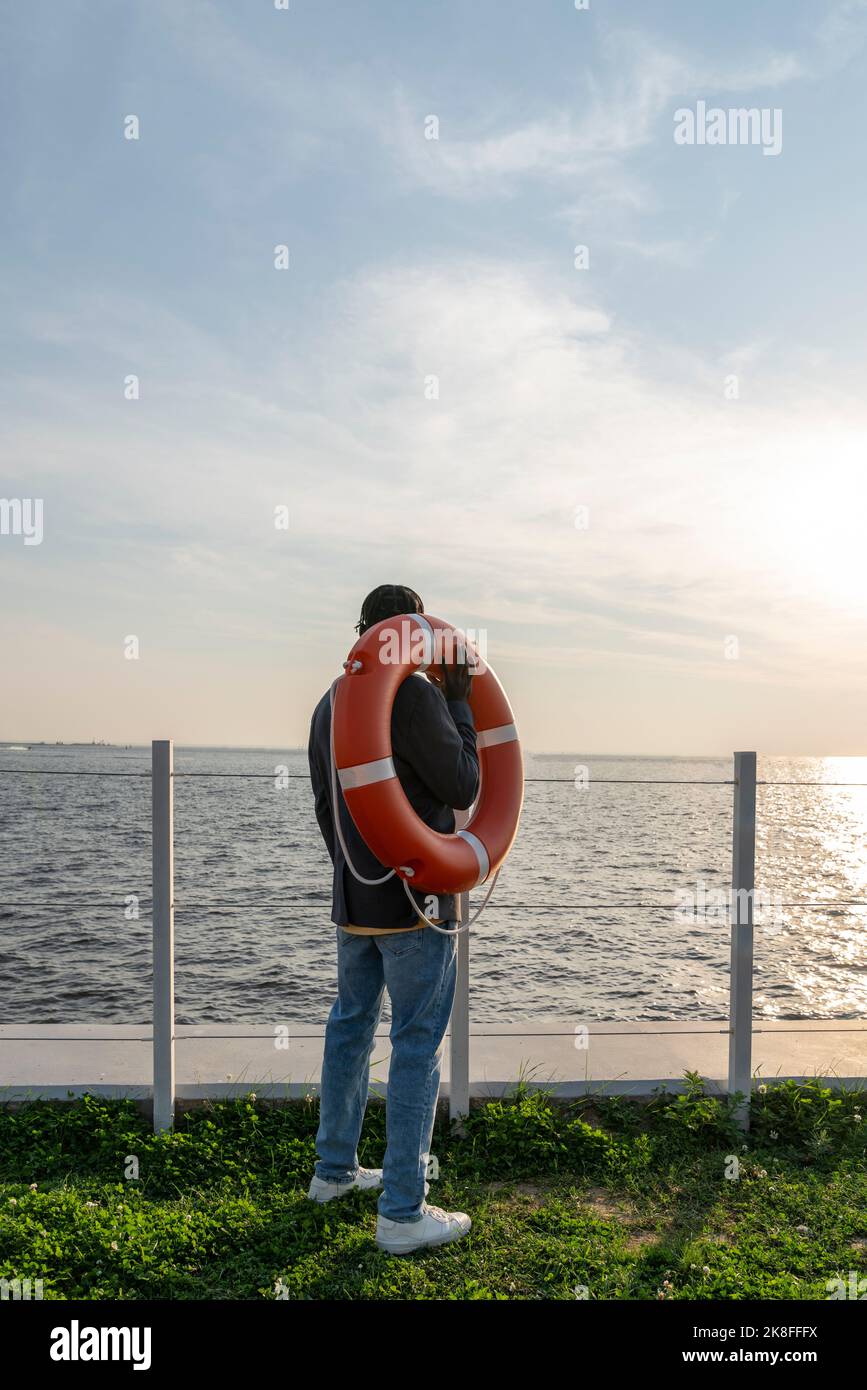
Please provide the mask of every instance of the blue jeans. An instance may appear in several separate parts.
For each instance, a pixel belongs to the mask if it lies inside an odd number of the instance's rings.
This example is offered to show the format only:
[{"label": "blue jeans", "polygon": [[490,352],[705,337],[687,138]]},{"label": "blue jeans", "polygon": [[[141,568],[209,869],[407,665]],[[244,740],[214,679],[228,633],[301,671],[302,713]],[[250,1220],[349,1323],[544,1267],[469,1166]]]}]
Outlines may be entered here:
[{"label": "blue jeans", "polygon": [[398,1222],[420,1221],[426,1172],[438,1094],[444,1038],[451,1013],[456,981],[456,939],[426,927],[413,932],[373,936],[356,935],[337,927],[338,995],[327,1022],[321,1084],[316,1176],[330,1182],[352,1182],[359,1167],[357,1149],[368,1095],[370,1060],[386,988],[392,1006],[391,1051],[386,1102],[387,1143],[378,1209],[382,1216]]}]

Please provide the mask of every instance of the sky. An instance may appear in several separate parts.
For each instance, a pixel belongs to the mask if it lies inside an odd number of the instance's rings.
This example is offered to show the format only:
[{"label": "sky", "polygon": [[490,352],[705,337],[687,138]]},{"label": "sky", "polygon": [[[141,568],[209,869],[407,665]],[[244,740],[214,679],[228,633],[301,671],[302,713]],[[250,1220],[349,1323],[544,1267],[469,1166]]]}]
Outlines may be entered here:
[{"label": "sky", "polygon": [[[311,709],[346,659],[363,595],[381,581],[410,584],[437,616],[484,633],[488,658],[507,690],[528,750],[664,754],[865,754],[867,342],[864,261],[867,2],[589,0],[370,2],[147,0],[28,3],[2,17],[0,383],[0,498],[41,503],[41,543],[28,544],[11,510],[0,538],[0,740],[92,740],[289,747],[305,744]],[[775,140],[738,141],[725,112],[762,111]],[[703,113],[719,110],[732,140],[714,141]],[[686,110],[706,141],[681,142]]]}]

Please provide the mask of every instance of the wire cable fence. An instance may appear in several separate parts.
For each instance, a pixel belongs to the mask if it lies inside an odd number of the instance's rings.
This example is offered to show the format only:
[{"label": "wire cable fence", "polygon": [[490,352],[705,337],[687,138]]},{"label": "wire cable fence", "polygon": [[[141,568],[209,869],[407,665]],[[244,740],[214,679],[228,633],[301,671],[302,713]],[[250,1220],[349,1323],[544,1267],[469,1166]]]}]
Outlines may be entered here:
[{"label": "wire cable fence", "polygon": [[[124,771],[77,769],[54,769],[1,767],[0,775],[81,777],[152,778],[149,770]],[[309,781],[309,773],[288,771],[257,773],[229,771],[172,771],[173,779],[191,779],[292,780]],[[730,787],[735,785],[735,779],[587,778],[582,785],[589,787],[603,785],[633,785],[722,786]],[[867,782],[845,781],[833,781],[822,779],[769,780],[756,779],[755,787],[867,787]],[[524,776],[525,784],[535,783],[558,784],[575,787],[575,778]]]},{"label": "wire cable fence", "polygon": [[[330,894],[272,898],[227,896],[199,899],[174,896],[173,782],[182,779],[263,781],[281,785],[289,781],[308,781],[308,773],[279,766],[272,772],[174,770],[171,741],[153,743],[151,770],[72,769],[3,767],[0,776],[149,779],[152,787],[153,894],[125,894],[123,900],[62,894],[46,899],[6,900],[5,909],[56,909],[60,904],[73,909],[124,910],[133,898],[137,914],[152,918],[154,961],[154,1028],[152,1034],[132,1036],[89,1034],[86,1041],[153,1044],[154,1051],[154,1126],[165,1129],[173,1123],[175,1092],[174,1044],[202,1040],[262,1040],[273,1036],[271,1032],[196,1032],[178,1036],[174,1016],[174,913],[267,909],[273,915],[288,916],[329,907]],[[727,910],[731,941],[729,1020],[728,1027],[659,1028],[641,1024],[632,1029],[590,1028],[591,1037],[648,1036],[696,1036],[712,1034],[729,1037],[729,1091],[749,1092],[751,1084],[751,1037],[766,1031],[752,1015],[756,794],[759,788],[792,787],[864,788],[867,782],[812,779],[758,780],[755,753],[736,753],[733,778],[615,778],[527,776],[525,783],[567,786],[582,791],[602,786],[733,787],[732,900]],[[451,1101],[453,1114],[467,1113],[469,1095],[469,1038],[513,1038],[514,1032],[469,1031],[468,960],[465,941],[458,940],[458,990],[452,1022]],[[658,888],[637,889],[640,900],[584,900],[572,902],[492,901],[487,910],[544,913],[627,910],[671,913],[675,903],[657,901]],[[813,900],[797,899],[775,905],[787,910],[820,911],[867,908],[867,898],[822,898]],[[774,1028],[775,1034],[867,1032],[857,1019],[841,1027],[829,1020],[823,1028]],[[73,1034],[5,1034],[7,1040],[34,1042],[83,1041]],[[563,1038],[573,1034],[557,1030],[523,1031],[520,1036]],[[320,1039],[322,1034],[289,1031],[286,1037]],[[469,894],[464,894],[465,911],[469,906]]]},{"label": "wire cable fence", "polygon": [[[274,902],[258,897],[250,900],[220,899],[199,902],[174,899],[172,905],[175,910],[188,911],[263,908],[276,913],[300,907],[315,910],[330,906],[331,896],[300,899],[280,899]],[[560,912],[594,909],[610,910],[619,909],[653,910],[670,912],[678,903],[612,902],[602,902],[591,900],[574,903],[514,902],[491,899],[490,909]],[[54,899],[40,900],[28,899],[19,903],[7,899],[1,906],[50,909],[62,904],[71,908],[122,909],[128,905],[121,898],[97,899],[90,895],[81,900],[69,899],[65,894]],[[823,910],[844,907],[867,907],[867,899],[846,899],[830,898],[826,900],[781,902],[774,905],[787,910],[800,909]],[[148,900],[136,895],[126,895],[136,897],[139,911],[149,912],[150,908],[143,906]]]},{"label": "wire cable fence", "polygon": [[[734,785],[733,779],[650,779],[590,778],[581,784],[583,788],[611,785],[682,786],[713,786],[730,787]],[[129,772],[85,770],[0,768],[0,775],[81,777],[151,778],[151,773],[142,771]],[[309,774],[291,772],[269,773],[213,772],[173,772],[173,779],[225,779],[279,781],[292,780],[309,781]],[[867,787],[867,782],[812,780],[756,780],[756,787],[768,788],[779,787]],[[551,778],[530,776],[523,779],[525,784],[541,783],[576,787],[574,778]]]}]

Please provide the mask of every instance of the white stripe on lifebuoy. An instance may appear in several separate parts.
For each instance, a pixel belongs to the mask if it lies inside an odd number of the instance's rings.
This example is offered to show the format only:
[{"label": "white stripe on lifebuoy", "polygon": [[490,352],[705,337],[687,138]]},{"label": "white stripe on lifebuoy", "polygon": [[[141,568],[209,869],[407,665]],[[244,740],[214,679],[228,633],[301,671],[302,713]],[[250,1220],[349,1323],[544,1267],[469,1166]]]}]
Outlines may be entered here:
[{"label": "white stripe on lifebuoy", "polygon": [[477,747],[483,748],[498,745],[517,740],[517,732],[516,727],[514,723],[477,732]]},{"label": "white stripe on lifebuoy", "polygon": [[361,787],[396,777],[396,773],[392,757],[387,757],[343,769],[338,769],[338,775],[341,787],[344,790]]},{"label": "white stripe on lifebuoy", "polygon": [[470,831],[462,829],[456,832],[457,836],[465,840],[474,851],[479,865],[479,875],[476,885],[483,883],[488,875],[490,867],[488,855],[485,847],[481,840]]},{"label": "white stripe on lifebuoy", "polygon": [[426,672],[433,663],[436,646],[436,642],[434,632],[432,627],[422,615],[418,614],[411,615],[417,623],[425,630],[429,642],[424,643],[427,654],[428,652],[429,659],[420,663],[416,669],[420,672]]}]

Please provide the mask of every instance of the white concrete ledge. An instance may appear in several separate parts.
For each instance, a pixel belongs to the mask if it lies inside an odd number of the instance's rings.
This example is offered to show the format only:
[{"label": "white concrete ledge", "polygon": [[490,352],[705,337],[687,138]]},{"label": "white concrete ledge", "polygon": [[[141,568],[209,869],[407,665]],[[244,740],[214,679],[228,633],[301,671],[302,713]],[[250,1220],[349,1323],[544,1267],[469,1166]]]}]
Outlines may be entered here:
[{"label": "white concrete ledge", "polygon": [[[588,1047],[576,1048],[574,1019],[547,1019],[514,1024],[475,1024],[470,1033],[470,1094],[474,1099],[507,1095],[523,1077],[530,1086],[547,1088],[564,1098],[594,1093],[646,1096],[660,1087],[679,1090],[686,1070],[701,1073],[711,1090],[725,1091],[728,1048],[728,1022],[598,1023],[589,1026]],[[148,1101],[151,1095],[152,1047],[147,1025],[18,1025],[0,1026],[0,1102],[71,1098],[87,1093]],[[179,1026],[176,1031],[176,1096],[181,1101],[246,1095],[251,1089],[264,1098],[292,1098],[317,1093],[320,1078],[324,1028],[289,1024],[288,1049],[276,1049],[273,1029],[215,1024],[201,1027]],[[829,1021],[758,1021],[753,1040],[753,1071],[758,1081],[823,1076],[839,1085],[867,1087],[867,1024],[857,1021]],[[384,1095],[390,1048],[387,1030],[378,1032],[371,1065],[371,1093]],[[440,1095],[448,1097],[449,1052],[446,1040]]]}]

